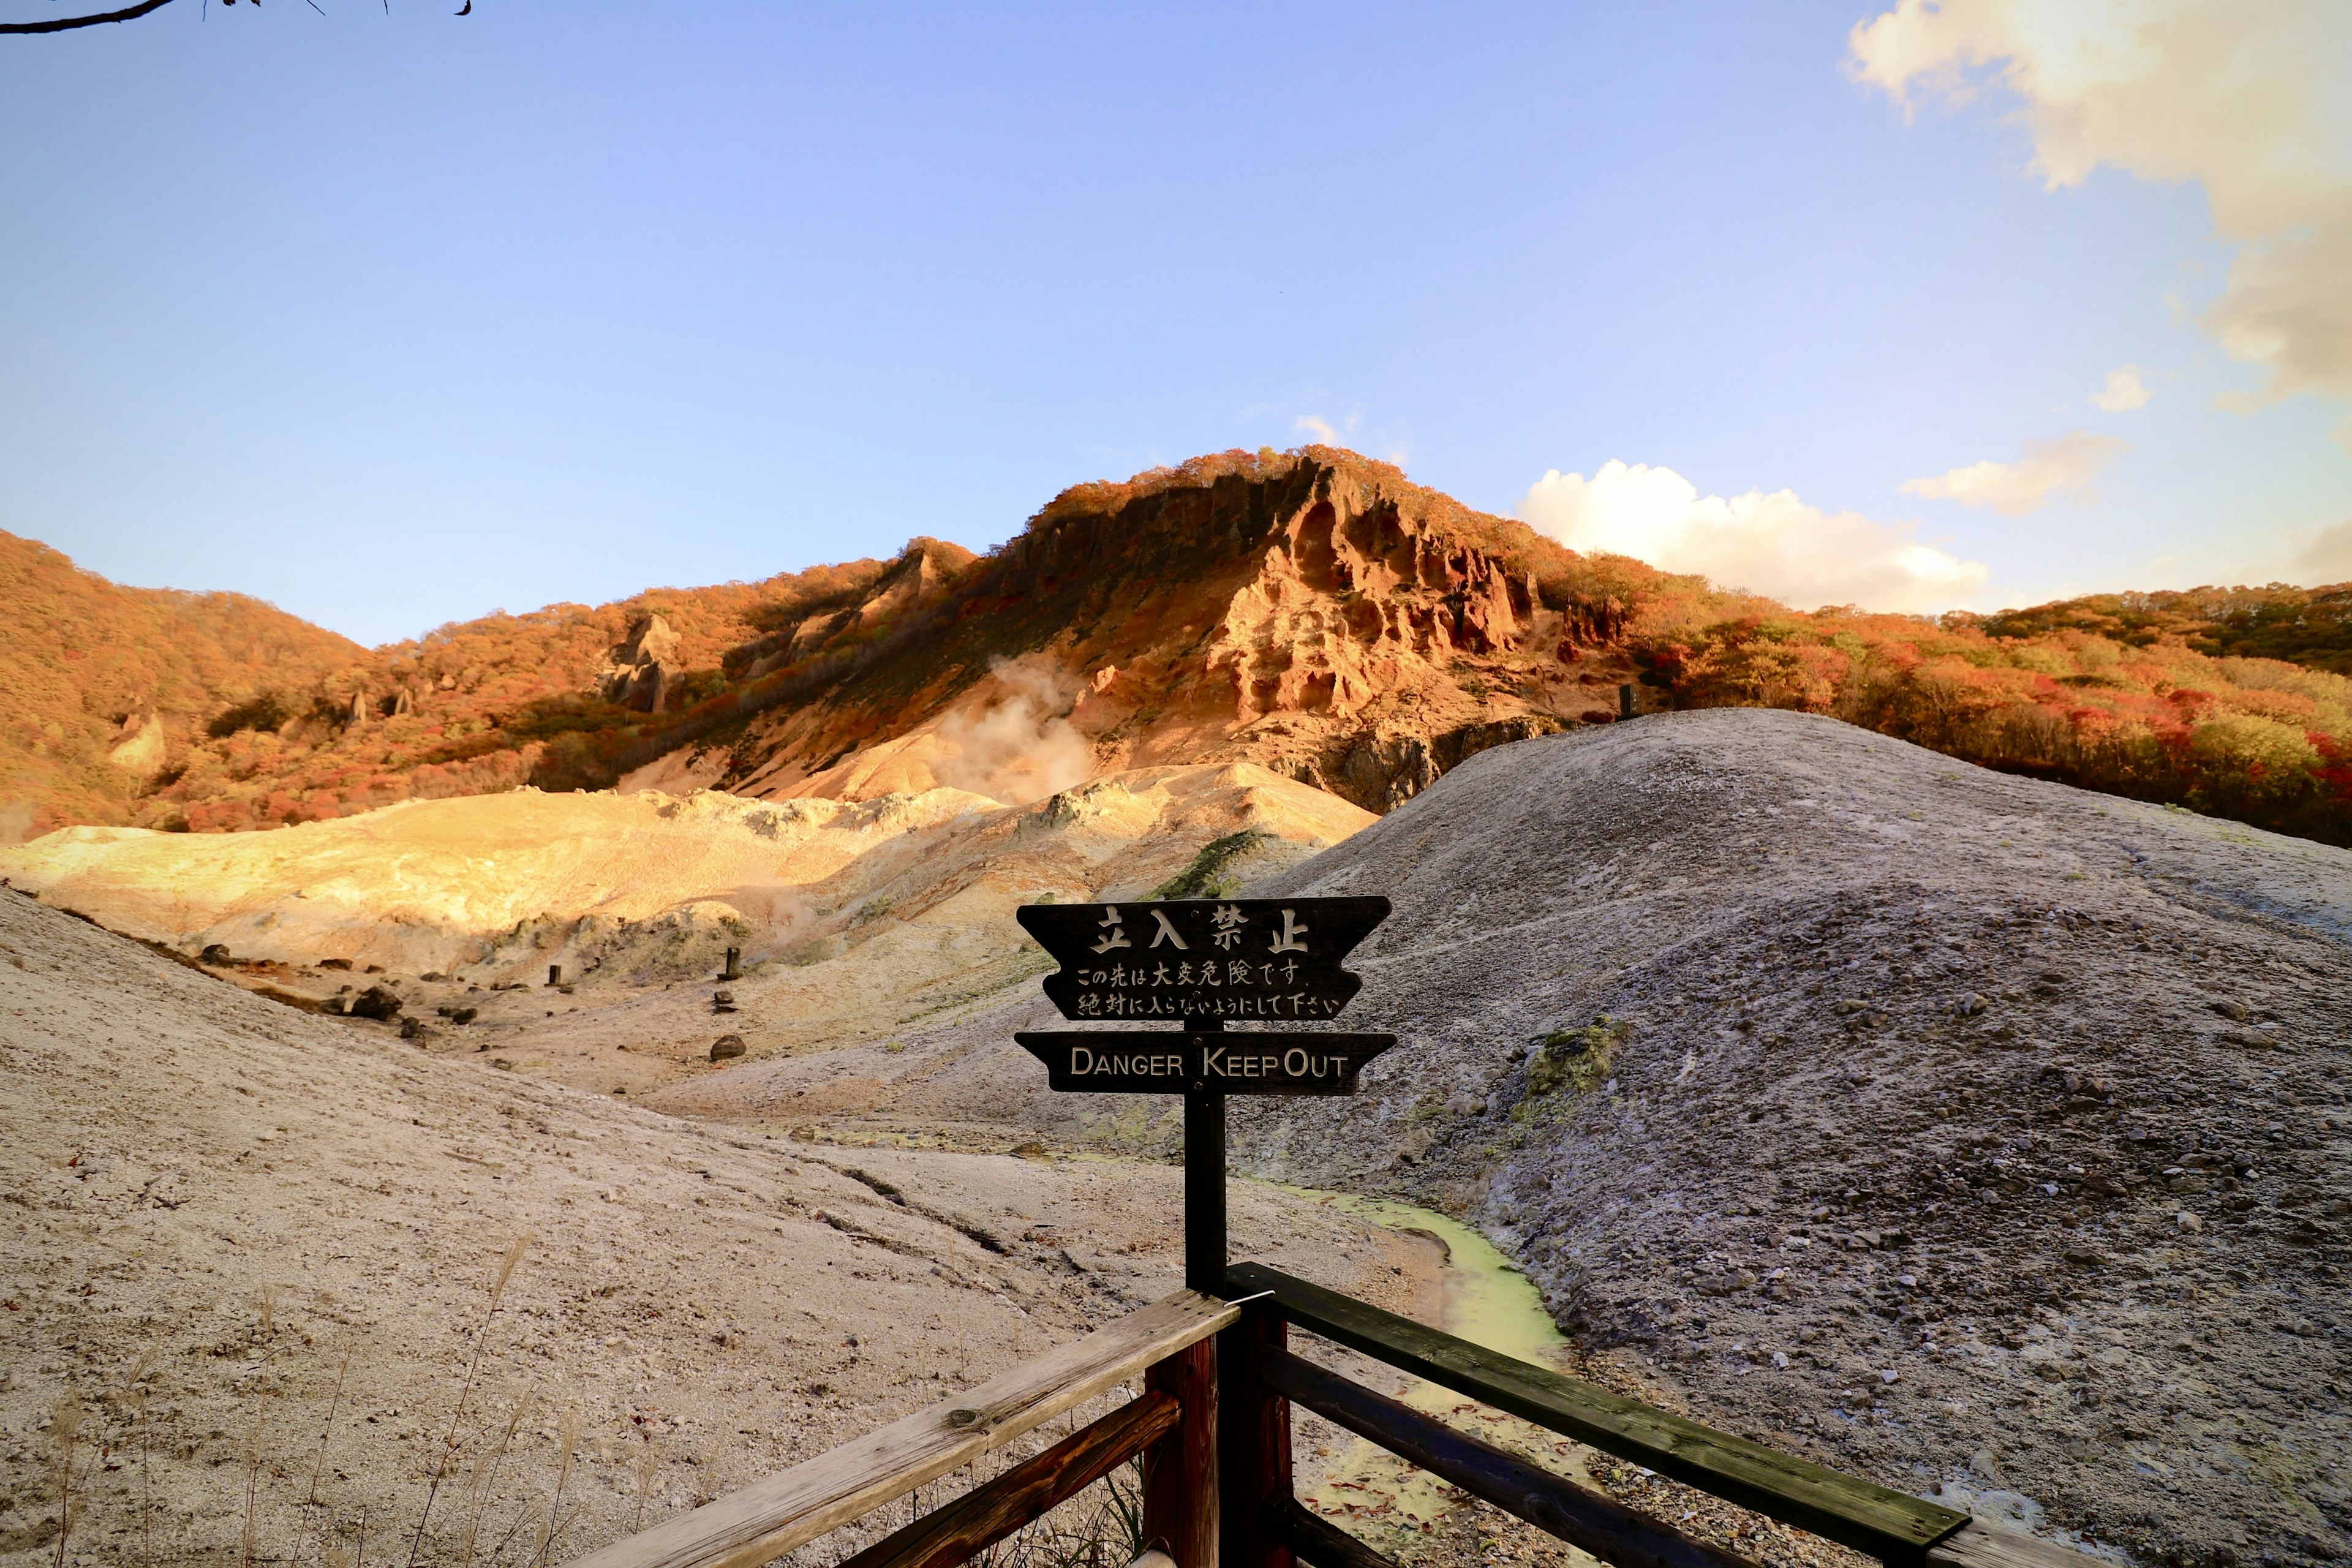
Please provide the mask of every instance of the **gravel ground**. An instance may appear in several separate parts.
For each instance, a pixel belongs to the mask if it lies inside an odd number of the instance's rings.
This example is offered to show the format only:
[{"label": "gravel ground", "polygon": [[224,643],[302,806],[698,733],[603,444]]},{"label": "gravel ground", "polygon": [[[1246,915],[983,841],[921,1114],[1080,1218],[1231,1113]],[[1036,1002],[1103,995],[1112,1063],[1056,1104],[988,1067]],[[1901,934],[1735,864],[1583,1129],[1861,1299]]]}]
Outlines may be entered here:
[{"label": "gravel ground", "polygon": [[[317,1017],[249,994],[143,946],[10,893],[0,893],[0,1564],[293,1561],[310,1568],[409,1557],[440,1455],[456,1441],[416,1561],[551,1563],[829,1447],[1066,1342],[1179,1283],[1178,1172],[1166,1167],[844,1148],[700,1125],[402,1044],[386,1026]],[[1306,1274],[1405,1310],[1434,1281],[1438,1249],[1265,1188],[1241,1187],[1234,1197],[1235,1231]],[[525,1241],[491,1312],[503,1258]],[[824,1563],[849,1543],[835,1538],[803,1560]],[[61,1553],[60,1480],[72,1502]]]},{"label": "gravel ground", "polygon": [[[1236,1103],[1235,1165],[1266,1177],[1439,1206],[1480,1226],[1543,1289],[1597,1381],[2012,1527],[2146,1562],[2315,1563],[2352,1554],[2352,1426],[2346,1415],[2352,855],[2231,824],[2007,777],[1827,720],[1748,710],[1666,715],[1481,753],[1384,820],[1253,892],[1386,893],[1398,912],[1362,951],[1350,1027],[1392,1027],[1402,1038],[1351,1100]],[[436,1386],[478,1321],[486,1275],[525,1209],[592,1159],[599,1184],[661,1182],[732,1207],[530,1210],[567,1282],[639,1273],[656,1257],[707,1317],[771,1337],[792,1314],[747,1267],[761,1226],[785,1226],[795,1258],[795,1308],[834,1314],[824,1351],[764,1394],[761,1463],[825,1446],[919,1398],[846,1357],[853,1318],[880,1343],[970,1301],[993,1356],[1150,1293],[1127,1247],[1147,1245],[1154,1209],[1081,1179],[1098,1170],[1169,1173],[1073,1158],[1053,1164],[887,1147],[909,1142],[1156,1155],[1173,1144],[1176,1122],[1154,1101],[1050,1094],[1009,1031],[1046,1016],[1026,994],[982,1000],[887,1044],[745,1065],[701,1079],[678,1108],[724,1124],[712,1131],[456,1061],[359,1047],[352,1031],[244,998],[246,1015],[201,1008],[207,1063],[235,1062],[318,1147],[281,1200],[266,1186],[225,1187],[202,1225],[175,1222],[171,1241],[208,1296],[140,1290],[105,1325],[77,1291],[144,1269],[142,1209],[49,1215],[71,1146],[114,1150],[110,1192],[142,1194],[164,1128],[250,1108],[215,1066],[198,1072],[175,1031],[197,1026],[131,1004],[152,986],[206,984],[121,944],[121,973],[79,977],[72,1045],[4,1079],[12,1103],[11,1186],[41,1237],[20,1229],[8,1279],[36,1281],[47,1338],[7,1345],[13,1509],[0,1528],[39,1533],[40,1444],[28,1436],[60,1378],[94,1395],[129,1366],[152,1302],[197,1300],[175,1345],[247,1336],[201,1450],[233,1468],[257,1362],[247,1251],[325,1271],[337,1231],[437,1259],[428,1306],[393,1295],[365,1315],[373,1324],[430,1319]],[[1364,1235],[1310,1234],[1269,1207],[1241,1249],[1293,1241],[1275,1260],[1413,1308],[1402,1265]],[[1644,1476],[1588,1467],[1602,1482],[1769,1562],[1835,1561]],[[952,1222],[980,1211],[972,1168],[1069,1174],[1053,1207],[1012,1198],[1024,1227],[992,1253]],[[824,1296],[824,1264],[878,1256],[812,1215],[908,1227],[900,1239],[971,1282],[958,1289],[903,1251],[870,1294]],[[732,1421],[724,1347],[664,1341],[688,1439]],[[1439,1561],[1555,1560],[1478,1510],[1446,1513],[1424,1542]],[[657,1380],[585,1359],[572,1372],[610,1434]],[[822,1431],[782,1420],[809,1380],[861,1391]],[[608,1522],[631,1504],[628,1455],[616,1452],[583,1487]],[[662,1469],[656,1506],[677,1506],[727,1473],[729,1445],[709,1465]],[[456,1094],[429,1149],[397,1113],[402,1095]],[[388,1179],[406,1207],[373,1218],[363,1173],[405,1162],[435,1176]],[[492,1187],[461,1155],[507,1160],[530,1181]],[[102,941],[41,911],[43,941]],[[255,1131],[222,1133],[205,1187]],[[541,1303],[585,1322],[603,1298]],[[923,1186],[878,1163],[929,1161]]]},{"label": "gravel ground", "polygon": [[[2017,1527],[2167,1563],[2320,1563],[2352,1553],[2345,1277],[2352,1140],[2352,854],[2212,819],[1990,772],[1823,718],[1725,710],[1666,715],[1486,752],[1352,839],[1250,889],[1256,896],[1383,892],[1397,911],[1358,954],[1368,984],[1344,1023],[1401,1035],[1354,1100],[1235,1102],[1235,1163],[1282,1181],[1412,1199],[1474,1221],[1528,1271],[1598,1376],[1725,1427]],[[908,1040],[899,1058],[856,1050],[779,1065],[736,1081],[748,1100],[851,1074],[874,1083],[875,1124],[1027,1128],[1055,1144],[1137,1149],[1173,1135],[1148,1101],[1013,1092],[1024,1062],[1003,1038],[1047,1014],[1024,997]]]},{"label": "gravel ground", "polygon": [[1364,952],[1369,985],[1350,1026],[1392,1026],[1408,1039],[1343,1115],[1303,1100],[1240,1121],[1247,1161],[1334,1184],[1413,1190],[1469,1214],[1528,1270],[1583,1347],[1674,1391],[1699,1416],[1887,1482],[2170,1562],[2326,1562],[2352,1551],[2352,1371],[2344,1270],[2352,1125],[2352,853],[1979,769],[1829,721],[1779,712],[1679,714],[1484,754],[1365,833],[1255,892],[1387,892],[1399,911]]}]

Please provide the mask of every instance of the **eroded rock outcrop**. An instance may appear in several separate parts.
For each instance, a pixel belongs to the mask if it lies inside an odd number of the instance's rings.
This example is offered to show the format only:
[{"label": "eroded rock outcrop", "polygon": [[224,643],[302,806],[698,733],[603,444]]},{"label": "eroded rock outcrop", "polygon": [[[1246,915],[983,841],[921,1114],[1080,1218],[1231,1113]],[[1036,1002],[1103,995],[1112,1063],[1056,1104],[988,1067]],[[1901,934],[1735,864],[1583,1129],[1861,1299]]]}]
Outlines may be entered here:
[{"label": "eroded rock outcrop", "polygon": [[632,622],[626,640],[613,650],[610,661],[601,677],[600,689],[605,700],[639,711],[661,714],[671,689],[687,672],[679,656],[680,639],[662,616],[649,612]]},{"label": "eroded rock outcrop", "polygon": [[825,606],[729,657],[749,679],[835,663],[824,689],[767,707],[702,779],[760,795],[841,795],[880,748],[903,748],[930,727],[973,722],[1008,700],[988,679],[1011,662],[1060,671],[1063,697],[1039,725],[1065,722],[1094,748],[1099,768],[1251,760],[1379,812],[1393,807],[1485,746],[1613,718],[1616,685],[1635,676],[1621,647],[1632,588],[1613,580],[1637,564],[1590,563],[1513,521],[1478,513],[1357,455],[1318,447],[1287,456],[1229,454],[1116,484],[1065,491],[999,552],[960,563],[915,547],[859,601]]}]

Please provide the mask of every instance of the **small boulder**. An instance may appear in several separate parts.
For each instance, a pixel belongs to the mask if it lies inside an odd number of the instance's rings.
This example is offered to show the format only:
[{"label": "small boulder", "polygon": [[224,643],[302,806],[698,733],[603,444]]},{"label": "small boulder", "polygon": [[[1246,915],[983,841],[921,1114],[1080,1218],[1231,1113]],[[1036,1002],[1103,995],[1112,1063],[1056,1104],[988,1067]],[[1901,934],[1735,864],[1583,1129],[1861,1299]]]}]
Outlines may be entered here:
[{"label": "small boulder", "polygon": [[709,1060],[715,1062],[741,1057],[746,1054],[747,1047],[741,1036],[730,1033],[719,1037],[710,1047]]},{"label": "small boulder", "polygon": [[347,1010],[351,1016],[382,1021],[389,1021],[400,1014],[404,1005],[402,999],[386,986],[375,985],[369,988],[350,1003]]},{"label": "small boulder", "polygon": [[234,963],[230,950],[223,943],[212,943],[204,947],[199,955],[199,961],[205,964],[215,966],[226,966]]}]

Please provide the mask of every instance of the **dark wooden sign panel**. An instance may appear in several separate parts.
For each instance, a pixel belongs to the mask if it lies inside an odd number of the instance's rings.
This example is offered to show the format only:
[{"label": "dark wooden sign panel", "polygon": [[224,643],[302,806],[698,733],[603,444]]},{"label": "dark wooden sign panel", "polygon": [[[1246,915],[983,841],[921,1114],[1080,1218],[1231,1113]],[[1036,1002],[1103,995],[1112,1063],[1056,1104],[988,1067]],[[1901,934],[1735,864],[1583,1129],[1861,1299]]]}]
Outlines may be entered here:
[{"label": "dark wooden sign panel", "polygon": [[1327,1032],[1238,1031],[1210,1033],[1105,1030],[1019,1031],[1014,1039],[1048,1068],[1050,1088],[1058,1091],[1147,1093],[1201,1092],[1232,1095],[1347,1095],[1355,1092],[1357,1075],[1365,1064],[1394,1044],[1393,1035]]},{"label": "dark wooden sign panel", "polygon": [[1183,900],[1111,904],[1032,904],[1017,910],[1018,921],[1062,965],[1044,981],[1045,994],[1072,1020],[1183,1022],[1187,1020],[1323,1021],[1335,1017],[1361,987],[1361,978],[1340,968],[1342,959],[1391,912],[1387,898],[1367,897],[1280,900]]}]

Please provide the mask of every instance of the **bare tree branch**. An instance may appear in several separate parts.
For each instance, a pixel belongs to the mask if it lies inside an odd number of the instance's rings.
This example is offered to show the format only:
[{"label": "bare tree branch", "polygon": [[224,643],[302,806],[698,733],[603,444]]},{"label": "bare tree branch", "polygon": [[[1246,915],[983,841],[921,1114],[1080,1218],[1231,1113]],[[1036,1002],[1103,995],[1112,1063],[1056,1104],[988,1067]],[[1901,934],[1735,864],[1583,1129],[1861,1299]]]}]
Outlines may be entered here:
[{"label": "bare tree branch", "polygon": [[127,21],[145,15],[170,2],[170,0],[142,0],[142,3],[114,12],[28,23],[0,23],[0,34],[39,34],[58,32],[96,25]]}]

